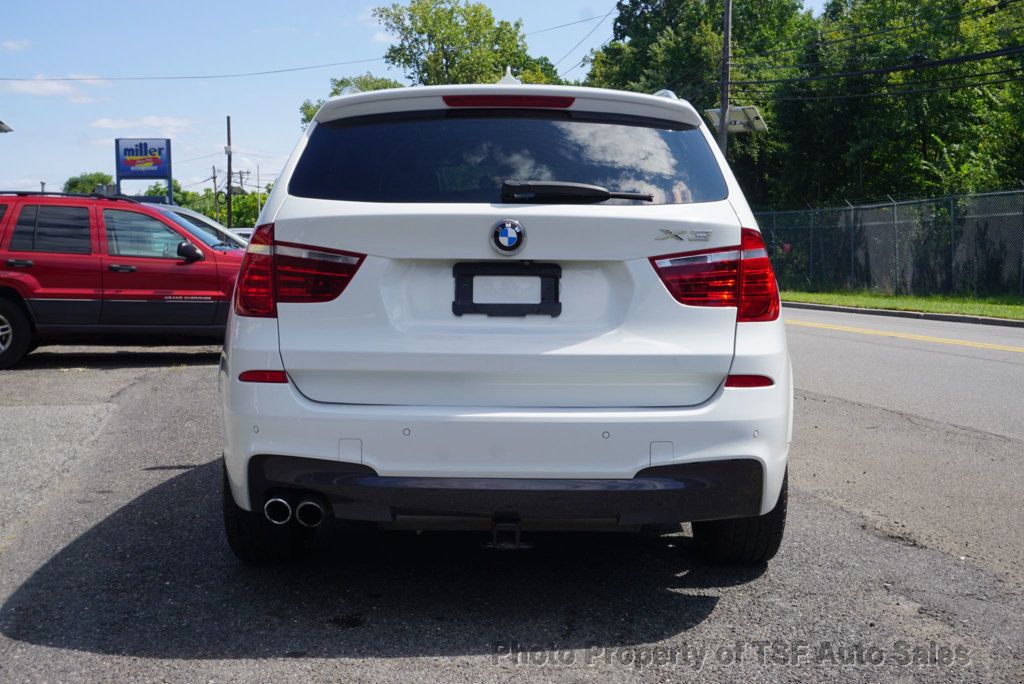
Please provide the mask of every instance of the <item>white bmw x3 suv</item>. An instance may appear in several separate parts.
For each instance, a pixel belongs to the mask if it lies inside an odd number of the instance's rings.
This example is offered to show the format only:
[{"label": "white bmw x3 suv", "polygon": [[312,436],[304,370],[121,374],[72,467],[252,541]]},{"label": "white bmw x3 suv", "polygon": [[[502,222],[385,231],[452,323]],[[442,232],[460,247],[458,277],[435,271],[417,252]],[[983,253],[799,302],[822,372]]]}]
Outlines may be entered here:
[{"label": "white bmw x3 suv", "polygon": [[240,559],[253,563],[286,561],[301,553],[321,521],[363,521],[400,529],[491,529],[498,543],[522,529],[627,529],[691,522],[698,547],[719,562],[762,563],[776,554],[784,531],[788,450],[792,428],[792,380],[777,286],[756,222],[727,164],[693,106],[671,97],[577,87],[476,85],[409,88],[347,95],[327,101],[303,134],[260,216],[239,275],[220,370],[225,436],[224,514],[229,543]]}]

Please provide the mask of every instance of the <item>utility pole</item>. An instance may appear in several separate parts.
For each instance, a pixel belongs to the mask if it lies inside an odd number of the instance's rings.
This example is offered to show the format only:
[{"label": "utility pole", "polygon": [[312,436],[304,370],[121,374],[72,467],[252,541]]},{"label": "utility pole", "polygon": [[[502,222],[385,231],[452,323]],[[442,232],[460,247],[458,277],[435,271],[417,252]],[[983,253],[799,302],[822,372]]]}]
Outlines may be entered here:
[{"label": "utility pole", "polygon": [[232,195],[231,191],[232,173],[232,159],[231,136],[231,119],[228,115],[226,118],[227,126],[227,143],[225,150],[227,157],[227,169],[226,173],[227,177],[226,196],[227,214],[226,219],[228,228],[232,228]]},{"label": "utility pole", "polygon": [[211,177],[213,184],[214,219],[217,220],[218,218],[219,204],[218,200],[217,177],[217,171],[214,164],[211,168],[212,175]]},{"label": "utility pole", "polygon": [[260,174],[259,165],[257,162],[256,169],[256,179],[257,201],[257,217],[261,212],[261,197]]},{"label": "utility pole", "polygon": [[718,137],[718,144],[724,156],[727,150],[728,128],[730,105],[730,95],[729,91],[730,79],[731,20],[732,0],[724,0],[722,68],[721,73],[721,96]]}]

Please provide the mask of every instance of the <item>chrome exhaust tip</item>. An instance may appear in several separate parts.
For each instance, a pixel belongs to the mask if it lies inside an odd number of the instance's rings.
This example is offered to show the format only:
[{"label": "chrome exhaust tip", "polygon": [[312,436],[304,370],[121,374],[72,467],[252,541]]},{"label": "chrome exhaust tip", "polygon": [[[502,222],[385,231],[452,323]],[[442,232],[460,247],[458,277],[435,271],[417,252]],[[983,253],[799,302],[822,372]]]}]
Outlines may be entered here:
[{"label": "chrome exhaust tip", "polygon": [[306,499],[299,503],[295,511],[295,517],[298,522],[305,527],[314,528],[320,525],[323,521],[325,517],[325,511],[321,504],[312,500]]},{"label": "chrome exhaust tip", "polygon": [[282,525],[288,523],[292,516],[292,509],[290,504],[285,500],[281,498],[271,498],[264,504],[264,513],[267,520],[276,525]]}]

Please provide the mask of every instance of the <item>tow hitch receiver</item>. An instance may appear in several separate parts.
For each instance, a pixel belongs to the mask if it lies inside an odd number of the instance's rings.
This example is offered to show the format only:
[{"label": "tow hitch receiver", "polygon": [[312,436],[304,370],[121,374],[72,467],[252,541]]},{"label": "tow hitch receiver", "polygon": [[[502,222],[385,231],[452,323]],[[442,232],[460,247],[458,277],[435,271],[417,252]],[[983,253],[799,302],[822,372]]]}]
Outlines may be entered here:
[{"label": "tow hitch receiver", "polygon": [[521,526],[519,518],[494,518],[492,522],[492,541],[483,545],[487,548],[499,550],[520,550],[532,548],[532,544],[521,542]]}]

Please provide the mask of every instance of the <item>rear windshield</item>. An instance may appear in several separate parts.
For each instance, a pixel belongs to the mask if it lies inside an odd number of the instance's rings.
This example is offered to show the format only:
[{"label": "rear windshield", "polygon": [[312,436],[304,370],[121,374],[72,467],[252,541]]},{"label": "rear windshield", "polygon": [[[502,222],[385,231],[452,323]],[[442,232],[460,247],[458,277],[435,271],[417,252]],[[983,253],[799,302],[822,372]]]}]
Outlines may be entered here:
[{"label": "rear windshield", "polygon": [[[599,185],[612,191],[651,193],[656,205],[718,201],[728,196],[725,181],[704,135],[695,127],[669,121],[579,113],[523,110],[443,111],[345,119],[319,125],[313,132],[288,184],[291,195],[322,199],[375,202],[410,202],[499,203],[504,180],[549,180]],[[635,200],[611,200],[606,203],[635,203]]]}]

